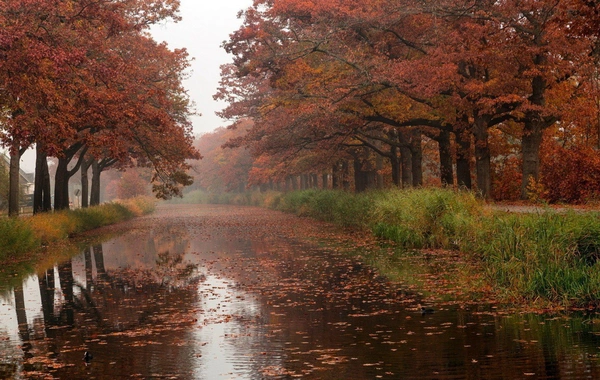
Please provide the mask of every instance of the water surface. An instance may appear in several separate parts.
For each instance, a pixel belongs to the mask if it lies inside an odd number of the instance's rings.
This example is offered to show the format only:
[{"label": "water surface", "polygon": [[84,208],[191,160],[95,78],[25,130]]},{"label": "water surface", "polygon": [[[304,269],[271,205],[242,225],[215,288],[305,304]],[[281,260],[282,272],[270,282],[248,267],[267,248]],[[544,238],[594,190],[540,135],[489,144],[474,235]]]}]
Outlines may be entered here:
[{"label": "water surface", "polygon": [[[313,237],[338,233],[325,225],[266,210],[220,206],[183,206],[173,209],[160,208],[156,214],[131,222],[124,235],[88,247],[72,258],[26,276],[20,284],[0,296],[0,378],[116,379],[120,378],[161,379],[522,379],[600,379],[600,321],[595,314],[558,316],[499,313],[489,305],[432,303],[433,313],[422,313],[417,305],[424,301],[418,289],[390,283],[361,261]],[[86,350],[94,355],[90,361],[83,360]]]}]

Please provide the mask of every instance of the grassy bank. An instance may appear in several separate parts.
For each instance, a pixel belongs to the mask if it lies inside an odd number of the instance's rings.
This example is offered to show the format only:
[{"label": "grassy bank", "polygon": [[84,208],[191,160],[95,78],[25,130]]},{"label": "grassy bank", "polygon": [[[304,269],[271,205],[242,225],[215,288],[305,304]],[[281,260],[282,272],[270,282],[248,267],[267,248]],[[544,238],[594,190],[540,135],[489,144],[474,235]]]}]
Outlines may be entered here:
[{"label": "grassy bank", "polygon": [[0,262],[4,263],[11,261],[24,259],[23,255],[34,251],[43,246],[62,241],[72,235],[133,218],[133,217],[152,212],[155,206],[154,199],[141,197],[134,199],[103,204],[98,206],[83,209],[69,210],[35,215],[30,217],[16,218],[0,217]]},{"label": "grassy bank", "polygon": [[234,203],[260,205],[334,223],[341,226],[370,230],[376,236],[408,249],[439,249],[459,252],[461,257],[476,263],[484,280],[504,299],[510,301],[568,306],[600,306],[600,214],[593,212],[582,213],[570,212],[558,213],[551,210],[533,213],[512,213],[493,211],[471,193],[439,189],[385,191],[357,194],[335,191],[310,190],[287,193],[255,193],[236,196]]}]

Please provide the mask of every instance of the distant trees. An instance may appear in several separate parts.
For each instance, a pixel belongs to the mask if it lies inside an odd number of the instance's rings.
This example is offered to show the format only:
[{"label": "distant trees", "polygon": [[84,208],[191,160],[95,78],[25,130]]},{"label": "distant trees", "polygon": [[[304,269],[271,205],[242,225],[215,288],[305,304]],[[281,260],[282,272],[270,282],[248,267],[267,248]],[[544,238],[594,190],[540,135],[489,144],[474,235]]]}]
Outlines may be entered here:
[{"label": "distant trees", "polygon": [[197,149],[203,153],[203,159],[195,162],[192,166],[192,171],[198,177],[194,184],[190,189],[200,189],[211,192],[218,193],[229,191],[244,191],[249,184],[253,181],[250,177],[250,172],[253,162],[249,151],[244,148],[238,148],[232,149],[223,147],[226,143],[242,136],[251,125],[251,121],[246,121],[240,123],[238,128],[234,130],[221,128],[209,133],[204,134],[197,139],[195,145]]},{"label": "distant trees", "polygon": [[[572,147],[600,147],[598,60],[598,4],[573,0],[545,1],[460,2],[446,1],[393,1],[260,0],[244,12],[244,23],[223,46],[234,56],[234,63],[223,68],[221,87],[216,97],[231,102],[221,114],[233,120],[232,129],[240,120],[253,119],[253,127],[227,145],[249,147],[255,160],[252,177],[268,181],[284,181],[286,176],[325,174],[320,178],[337,178],[340,171],[352,173],[355,190],[391,184],[405,187],[431,183],[472,188],[484,196],[527,198],[533,189],[552,185],[545,180],[542,149],[569,140]],[[520,181],[519,188],[503,186],[512,193],[498,193],[502,178]]]},{"label": "distant trees", "polygon": [[[164,44],[158,44],[149,37],[147,30],[150,25],[168,19],[177,19],[178,1],[160,0],[93,1],[3,0],[0,4],[0,140],[9,150],[18,172],[18,160],[25,149],[35,144],[37,155],[34,212],[50,210],[49,181],[46,157],[56,157],[58,161],[55,177],[54,209],[69,208],[68,180],[82,167],[104,166],[93,175],[98,175],[109,165],[124,168],[130,166],[149,166],[155,171],[152,179],[157,196],[166,197],[180,193],[182,187],[192,182],[185,171],[188,167],[186,160],[200,157],[192,145],[193,138],[188,117],[191,113],[189,100],[181,82],[189,63],[185,50],[170,51]],[[9,212],[13,215],[16,211],[12,206]]]}]

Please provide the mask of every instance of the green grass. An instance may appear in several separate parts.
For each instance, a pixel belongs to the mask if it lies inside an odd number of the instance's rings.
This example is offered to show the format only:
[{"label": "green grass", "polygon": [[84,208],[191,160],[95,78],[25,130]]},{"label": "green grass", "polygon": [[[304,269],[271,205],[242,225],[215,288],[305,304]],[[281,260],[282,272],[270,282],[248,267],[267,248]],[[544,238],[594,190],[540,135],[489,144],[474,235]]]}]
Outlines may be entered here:
[{"label": "green grass", "polygon": [[149,213],[154,210],[155,202],[147,198],[142,197],[119,202],[106,203],[98,206],[82,209],[68,210],[51,213],[45,213],[23,218],[12,218],[4,217],[0,218],[0,262],[5,263],[12,260],[18,261],[26,254],[42,246],[61,241],[75,234],[133,218],[135,216]]},{"label": "green grass", "polygon": [[596,213],[561,213],[545,212],[536,214],[501,214],[491,221],[484,233],[485,237],[474,252],[486,261],[489,274],[507,294],[517,295],[529,300],[540,297],[552,302],[582,306],[591,304],[596,305],[600,299],[600,277],[598,273],[600,269],[600,216]]},{"label": "green grass", "polygon": [[279,209],[317,218],[344,226],[370,229],[376,236],[409,249],[443,249],[454,250],[480,262],[488,282],[505,300],[531,302],[537,300],[570,306],[600,305],[600,215],[596,213],[558,213],[548,210],[544,212],[519,214],[492,211],[472,193],[442,189],[418,189],[414,190],[394,190],[361,194],[351,194],[343,192],[310,190],[281,195]]},{"label": "green grass", "polygon": [[84,208],[73,210],[71,213],[76,220],[76,230],[72,232],[81,232],[90,230],[133,218],[135,214],[123,204],[117,203],[108,203],[99,207]]},{"label": "green grass", "polygon": [[4,260],[14,256],[21,252],[34,249],[38,245],[38,241],[34,235],[33,231],[29,225],[22,220],[4,217],[6,218],[0,218],[0,260]]}]

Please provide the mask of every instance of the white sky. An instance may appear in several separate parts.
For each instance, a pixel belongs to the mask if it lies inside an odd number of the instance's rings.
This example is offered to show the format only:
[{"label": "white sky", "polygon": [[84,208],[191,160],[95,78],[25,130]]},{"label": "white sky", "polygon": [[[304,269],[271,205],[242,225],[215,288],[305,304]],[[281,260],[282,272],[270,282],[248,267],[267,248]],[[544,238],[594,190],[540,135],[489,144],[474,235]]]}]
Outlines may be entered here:
[{"label": "white sky", "polygon": [[196,109],[203,116],[193,118],[194,128],[195,133],[209,132],[221,126],[227,125],[225,121],[216,116],[215,112],[224,108],[224,104],[215,102],[212,97],[216,92],[220,76],[220,65],[231,62],[231,57],[220,47],[223,42],[229,38],[229,34],[238,29],[242,22],[237,16],[238,12],[246,9],[252,5],[252,0],[181,0],[180,14],[183,20],[177,23],[169,23],[152,28],[152,34],[157,41],[166,41],[171,48],[178,48],[185,47],[193,60],[191,70],[191,76],[185,83],[191,98],[196,104]]},{"label": "white sky", "polygon": [[[228,39],[230,34],[239,28],[243,20],[237,18],[238,11],[246,9],[252,5],[253,0],[181,0],[180,14],[183,21],[166,23],[154,27],[151,31],[154,38],[159,42],[166,41],[171,49],[186,47],[190,57],[194,58],[191,64],[190,76],[184,84],[191,98],[196,103],[196,111],[203,115],[199,117],[193,117],[194,134],[209,132],[221,126],[225,126],[226,122],[214,114],[224,108],[225,104],[216,102],[212,97],[216,92],[220,77],[220,65],[231,62],[231,58],[221,47],[222,43]],[[28,172],[33,172],[35,167],[35,151],[31,149],[24,154],[21,164],[23,169]]]}]

